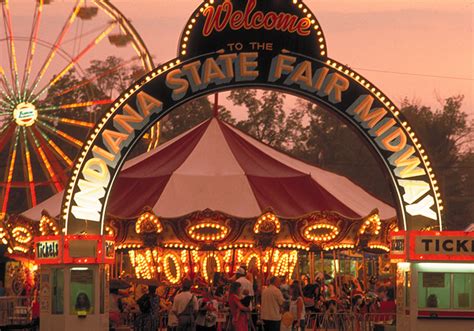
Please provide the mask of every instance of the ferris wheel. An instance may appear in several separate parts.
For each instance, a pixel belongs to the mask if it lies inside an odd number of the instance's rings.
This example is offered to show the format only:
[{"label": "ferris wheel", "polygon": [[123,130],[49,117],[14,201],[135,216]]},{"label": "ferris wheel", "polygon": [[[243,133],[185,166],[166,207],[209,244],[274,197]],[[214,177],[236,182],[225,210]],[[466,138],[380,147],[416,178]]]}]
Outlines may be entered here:
[{"label": "ferris wheel", "polygon": [[[1,213],[18,212],[33,206],[64,188],[73,162],[89,132],[106,109],[121,92],[140,76],[153,68],[152,59],[140,37],[131,24],[116,7],[106,0],[64,0],[60,1],[44,0],[0,0],[0,209]],[[148,135],[150,148],[158,143],[158,127],[154,127]]]}]

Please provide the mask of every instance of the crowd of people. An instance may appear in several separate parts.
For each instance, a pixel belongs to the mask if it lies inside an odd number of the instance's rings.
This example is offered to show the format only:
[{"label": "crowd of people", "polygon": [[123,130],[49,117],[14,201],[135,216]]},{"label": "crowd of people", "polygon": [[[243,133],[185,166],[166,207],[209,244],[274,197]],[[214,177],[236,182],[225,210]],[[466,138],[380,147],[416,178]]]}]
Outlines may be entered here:
[{"label": "crowd of people", "polygon": [[320,315],[329,320],[338,314],[349,313],[356,318],[363,315],[375,313],[390,316],[395,314],[394,288],[389,280],[384,283],[373,281],[366,289],[356,277],[338,277],[334,279],[321,273],[317,274],[314,281],[310,282],[308,276],[303,276],[299,279],[290,280],[286,277],[273,276],[265,281],[260,280],[251,272],[241,266],[232,278],[226,278],[221,274],[216,274],[210,287],[189,278],[184,279],[179,288],[165,285],[149,284],[146,293],[140,284],[129,291],[121,291],[112,288],[110,298],[110,324],[112,329],[121,324],[123,316],[133,316],[134,330],[153,331],[167,327],[169,331],[200,330],[223,330],[244,331],[251,330],[280,331],[292,331],[305,330],[305,324],[308,316]]}]

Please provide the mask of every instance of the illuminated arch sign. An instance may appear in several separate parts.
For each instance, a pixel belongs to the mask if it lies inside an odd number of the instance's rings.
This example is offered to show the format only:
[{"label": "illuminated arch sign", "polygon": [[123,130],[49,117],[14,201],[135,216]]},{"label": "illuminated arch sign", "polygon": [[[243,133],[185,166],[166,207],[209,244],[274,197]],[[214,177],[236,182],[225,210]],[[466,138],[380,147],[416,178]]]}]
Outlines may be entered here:
[{"label": "illuminated arch sign", "polygon": [[130,151],[147,129],[177,107],[198,97],[219,91],[242,87],[274,89],[301,97],[319,104],[336,113],[364,137],[385,167],[393,185],[401,228],[415,230],[431,227],[442,228],[440,199],[433,173],[424,150],[407,122],[389,99],[369,81],[351,69],[328,57],[324,35],[313,13],[301,2],[294,0],[269,1],[255,0],[209,1],[201,5],[192,15],[181,37],[178,57],[147,74],[122,95],[98,124],[86,142],[74,168],[72,177],[63,201],[63,213],[68,234],[82,233],[87,228],[88,233],[102,233],[107,203],[113,183]]}]

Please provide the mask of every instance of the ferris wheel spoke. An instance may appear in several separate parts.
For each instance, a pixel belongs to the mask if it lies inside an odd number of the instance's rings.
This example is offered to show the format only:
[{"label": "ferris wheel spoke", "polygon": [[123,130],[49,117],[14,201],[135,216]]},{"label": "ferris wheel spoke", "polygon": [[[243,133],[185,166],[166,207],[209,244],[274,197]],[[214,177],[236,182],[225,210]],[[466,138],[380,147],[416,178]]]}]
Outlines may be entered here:
[{"label": "ferris wheel spoke", "polygon": [[45,171],[51,180],[52,182],[52,186],[58,191],[62,190],[62,186],[60,181],[55,172],[52,165],[47,156],[45,151],[44,146],[39,140],[35,133],[34,129],[32,129],[31,131],[30,129],[32,139],[39,156],[40,161],[42,162],[44,167]]},{"label": "ferris wheel spoke", "polygon": [[91,42],[76,56],[72,59],[70,63],[60,71],[60,73],[53,78],[48,85],[45,86],[40,92],[36,94],[32,101],[34,102],[44,93],[53,86],[66,74],[90,51],[104,39],[114,28],[116,23],[113,22],[104,30]]},{"label": "ferris wheel spoke", "polygon": [[0,135],[4,135],[0,137],[0,152],[2,152],[7,143],[8,142],[9,142],[15,130],[16,125],[11,124],[3,127],[0,131]]},{"label": "ferris wheel spoke", "polygon": [[29,97],[28,95],[27,100],[35,90],[48,69],[57,52],[60,48],[65,36],[69,30],[75,20],[80,9],[84,1],[85,0],[78,0],[74,8],[62,28],[60,33],[52,47],[52,48],[47,57],[35,79],[29,92]]},{"label": "ferris wheel spoke", "polygon": [[6,164],[7,166],[5,175],[6,183],[4,188],[3,197],[2,212],[5,213],[7,209],[9,197],[15,165],[19,136],[17,132],[18,128],[19,127],[15,127],[14,134],[15,136],[15,140],[10,149],[9,157]]},{"label": "ferris wheel spoke", "polygon": [[13,102],[12,98],[7,94],[14,95],[14,92],[12,87],[9,83],[4,70],[2,66],[0,64],[0,80],[4,86],[6,92],[7,90],[8,94],[4,92],[4,91],[0,89],[2,95],[7,99],[12,102]]},{"label": "ferris wheel spoke", "polygon": [[95,100],[77,103],[61,105],[51,106],[38,108],[38,111],[44,111],[59,110],[82,108],[98,105],[104,105],[113,103],[114,100],[110,99],[103,99],[101,100]]},{"label": "ferris wheel spoke", "polygon": [[5,0],[2,7],[2,12],[4,20],[5,29],[5,33],[7,37],[9,48],[8,46],[8,51],[11,69],[12,80],[12,84],[16,89],[17,93],[19,89],[18,71],[18,67],[14,39],[12,23],[11,15],[9,5],[9,0]]},{"label": "ferris wheel spoke", "polygon": [[49,144],[54,151],[67,166],[70,167],[73,165],[73,162],[61,148],[51,139],[47,135],[44,131],[39,128],[37,128],[37,130],[41,135],[45,141]]},{"label": "ferris wheel spoke", "polygon": [[96,75],[76,85],[66,89],[64,91],[60,91],[53,95],[54,98],[62,96],[67,94],[78,89],[94,82],[106,76],[111,74],[116,71],[137,60],[137,58],[132,58],[132,59],[125,61],[124,61],[119,65],[115,67],[105,71],[102,73],[98,75]]},{"label": "ferris wheel spoke", "polygon": [[22,126],[21,134],[22,132],[22,144],[21,142],[22,150],[22,156],[23,160],[26,170],[25,178],[28,183],[30,197],[32,206],[36,206],[37,202],[36,190],[35,186],[33,170],[31,162],[31,155],[29,149],[25,130]]},{"label": "ferris wheel spoke", "polygon": [[45,115],[40,115],[39,118],[50,122],[56,122],[68,124],[74,126],[90,128],[93,128],[96,124],[92,122],[81,121],[73,119],[55,116]]},{"label": "ferris wheel spoke", "polygon": [[44,0],[38,0],[36,3],[35,13],[33,19],[33,24],[30,36],[30,42],[29,42],[27,58],[26,63],[26,67],[24,73],[22,82],[21,87],[23,94],[23,98],[26,98],[26,90],[31,72],[33,63],[33,59],[35,54],[38,37],[38,33],[42,15],[43,9]]},{"label": "ferris wheel spoke", "polygon": [[48,131],[54,134],[56,134],[61,138],[75,147],[80,148],[82,147],[83,143],[79,140],[73,137],[61,130],[59,130],[44,122],[38,122],[38,124],[42,126]]}]

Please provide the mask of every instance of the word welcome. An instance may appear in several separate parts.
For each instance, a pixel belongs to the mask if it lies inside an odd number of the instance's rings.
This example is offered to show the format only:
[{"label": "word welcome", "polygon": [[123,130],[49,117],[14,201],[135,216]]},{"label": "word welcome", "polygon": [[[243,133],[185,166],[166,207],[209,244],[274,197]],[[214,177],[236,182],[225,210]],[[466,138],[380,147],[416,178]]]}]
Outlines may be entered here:
[{"label": "word welcome", "polygon": [[296,15],[282,12],[278,13],[271,11],[264,13],[261,11],[254,11],[257,5],[257,0],[248,0],[244,11],[239,10],[235,10],[231,1],[226,1],[216,7],[210,6],[205,9],[203,14],[206,18],[202,32],[203,37],[211,35],[214,31],[221,32],[228,26],[233,30],[238,30],[242,29],[251,30],[258,30],[262,29],[269,30],[275,30],[284,32],[295,33],[301,36],[307,36],[310,34],[311,22],[308,18],[301,18]]}]

